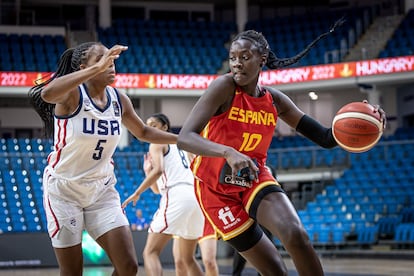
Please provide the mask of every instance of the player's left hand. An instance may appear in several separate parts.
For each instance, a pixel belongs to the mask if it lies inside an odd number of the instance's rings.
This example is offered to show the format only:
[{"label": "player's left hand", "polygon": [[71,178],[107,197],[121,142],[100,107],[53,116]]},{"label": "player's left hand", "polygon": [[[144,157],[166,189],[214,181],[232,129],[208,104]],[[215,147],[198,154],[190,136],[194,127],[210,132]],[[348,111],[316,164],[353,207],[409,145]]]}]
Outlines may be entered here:
[{"label": "player's left hand", "polygon": [[[375,111],[380,113],[381,122],[383,127],[383,130],[385,130],[386,126],[387,119],[386,118],[386,112],[378,105],[371,105],[373,106]],[[364,103],[370,103],[366,100],[363,100]]]},{"label": "player's left hand", "polygon": [[149,153],[145,153],[144,156],[143,168],[145,175],[148,175],[151,170],[153,169],[152,165],[152,161],[150,153],[148,152]]}]

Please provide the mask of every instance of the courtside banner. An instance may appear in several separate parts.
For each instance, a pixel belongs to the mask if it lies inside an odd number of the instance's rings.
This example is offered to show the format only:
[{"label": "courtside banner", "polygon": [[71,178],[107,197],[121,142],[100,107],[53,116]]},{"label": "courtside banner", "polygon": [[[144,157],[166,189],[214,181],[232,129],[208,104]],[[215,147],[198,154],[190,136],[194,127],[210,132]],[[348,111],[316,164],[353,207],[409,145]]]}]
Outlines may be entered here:
[{"label": "courtside banner", "polygon": [[[263,71],[260,77],[260,85],[274,85],[318,81],[345,78],[370,76],[388,74],[410,72],[414,71],[414,56],[397,57],[342,63],[329,64],[274,70]],[[119,88],[163,89],[206,89],[210,83],[218,76],[216,75],[190,75],[168,74],[123,74],[121,73],[116,75],[116,79],[113,86]],[[0,72],[0,86],[7,87],[30,87],[39,82],[44,78],[51,74],[46,72]]]}]

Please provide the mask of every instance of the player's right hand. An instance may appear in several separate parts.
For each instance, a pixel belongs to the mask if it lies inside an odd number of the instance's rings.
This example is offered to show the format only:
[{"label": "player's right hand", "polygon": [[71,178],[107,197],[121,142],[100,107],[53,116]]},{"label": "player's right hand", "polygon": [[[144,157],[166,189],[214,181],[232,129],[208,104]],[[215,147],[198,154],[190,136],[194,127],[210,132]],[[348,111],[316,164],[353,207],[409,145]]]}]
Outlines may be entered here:
[{"label": "player's right hand", "polygon": [[258,179],[258,174],[259,168],[257,167],[255,162],[248,156],[237,151],[233,149],[232,149],[227,152],[226,151],[225,157],[227,161],[227,162],[232,169],[232,172],[233,176],[241,175],[242,174],[246,174],[246,172],[250,172],[250,176],[248,177],[251,181],[255,180],[256,182]]},{"label": "player's right hand", "polygon": [[131,201],[133,202],[133,206],[136,206],[137,201],[139,200],[140,196],[140,195],[135,193],[130,196],[122,203],[121,207],[124,209]]},{"label": "player's right hand", "polygon": [[100,69],[102,72],[106,70],[110,67],[114,65],[114,61],[119,58],[120,54],[128,49],[128,46],[120,45],[115,45],[107,51],[105,53],[102,57],[97,64]]}]

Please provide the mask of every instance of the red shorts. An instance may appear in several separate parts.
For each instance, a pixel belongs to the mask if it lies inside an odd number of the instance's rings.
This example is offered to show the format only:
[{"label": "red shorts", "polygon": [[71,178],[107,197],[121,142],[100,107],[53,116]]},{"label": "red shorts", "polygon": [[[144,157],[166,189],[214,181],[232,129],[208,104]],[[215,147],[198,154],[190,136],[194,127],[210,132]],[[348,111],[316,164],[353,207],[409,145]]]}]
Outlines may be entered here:
[{"label": "red shorts", "polygon": [[203,233],[202,237],[199,238],[199,242],[200,241],[208,239],[218,239],[217,234],[217,232],[213,226],[206,217],[205,219]]},{"label": "red shorts", "polygon": [[196,194],[198,200],[207,220],[212,224],[216,231],[218,236],[225,240],[231,239],[237,236],[249,228],[255,222],[249,215],[249,211],[255,197],[264,188],[270,186],[275,186],[280,187],[276,180],[270,174],[264,173],[259,173],[259,182],[252,182],[253,186],[242,190],[237,189],[236,193],[230,186],[227,193],[218,193],[215,189],[211,189],[208,184],[201,181],[196,178],[195,182]]}]

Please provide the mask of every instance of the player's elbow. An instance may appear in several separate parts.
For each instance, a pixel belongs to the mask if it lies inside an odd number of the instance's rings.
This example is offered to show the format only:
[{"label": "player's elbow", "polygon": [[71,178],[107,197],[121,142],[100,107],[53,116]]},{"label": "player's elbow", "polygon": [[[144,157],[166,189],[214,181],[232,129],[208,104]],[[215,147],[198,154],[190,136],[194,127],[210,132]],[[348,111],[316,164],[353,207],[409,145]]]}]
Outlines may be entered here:
[{"label": "player's elbow", "polygon": [[325,144],[320,146],[323,148],[328,149],[330,149],[334,148],[338,145],[336,144]]},{"label": "player's elbow", "polygon": [[41,94],[40,94],[43,101],[48,103],[52,103],[52,104],[56,102],[56,96],[54,95],[55,93],[46,87],[42,89]]},{"label": "player's elbow", "polygon": [[158,178],[162,176],[163,172],[163,168],[162,168],[159,166],[154,166],[151,172],[152,176],[153,174],[155,178]]},{"label": "player's elbow", "polygon": [[177,143],[177,147],[183,150],[187,150],[188,144],[188,136],[190,136],[186,133],[183,133],[182,131],[178,134]]}]

